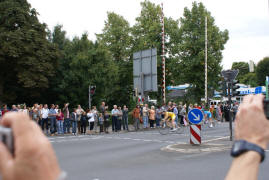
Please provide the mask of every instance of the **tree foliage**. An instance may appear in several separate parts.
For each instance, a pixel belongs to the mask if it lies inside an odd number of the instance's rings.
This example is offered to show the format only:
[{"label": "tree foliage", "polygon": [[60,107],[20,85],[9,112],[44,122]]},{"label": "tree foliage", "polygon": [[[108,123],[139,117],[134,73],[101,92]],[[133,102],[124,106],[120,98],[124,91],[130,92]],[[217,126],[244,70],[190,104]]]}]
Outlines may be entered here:
[{"label": "tree foliage", "polygon": [[243,79],[245,75],[249,73],[249,66],[247,62],[233,62],[232,67],[233,70],[237,70],[235,69],[239,70],[239,72],[237,76],[237,80],[238,79],[241,84],[242,82],[241,83],[242,79],[242,77]]},{"label": "tree foliage", "polygon": [[60,80],[56,89],[60,90],[59,98],[60,102],[69,102],[75,105],[80,104],[84,106],[88,106],[88,90],[90,85],[96,85],[96,92],[93,98],[93,104],[96,104],[103,100],[107,102],[112,102],[116,100],[111,90],[118,79],[118,69],[114,62],[113,62],[109,53],[107,50],[102,48],[98,43],[94,43],[88,39],[87,34],[83,34],[81,38],[75,37],[71,42],[66,44],[64,48],[64,56],[60,63],[65,67],[60,70]]},{"label": "tree foliage", "polygon": [[2,77],[0,83],[0,93],[1,101],[10,102],[15,102],[13,101],[21,102],[25,101],[32,102],[39,99],[41,95],[49,86],[48,78],[53,76],[55,73],[55,67],[57,63],[58,54],[57,49],[54,45],[49,42],[47,38],[48,34],[46,30],[46,25],[39,22],[37,17],[37,13],[35,9],[31,8],[30,4],[25,0],[1,0],[0,5],[0,77]]},{"label": "tree foliage", "polygon": [[256,72],[258,85],[264,85],[265,83],[266,76],[269,76],[269,57],[266,57],[262,59],[257,65]]},{"label": "tree foliage", "polygon": [[125,104],[130,102],[130,94],[132,90],[132,62],[130,58],[132,53],[131,51],[132,43],[131,29],[129,24],[127,20],[126,20],[121,16],[117,14],[112,12],[107,12],[107,19],[105,22],[105,26],[102,33],[97,35],[97,42],[103,47],[111,54],[113,62],[114,62],[118,69],[117,80],[114,84],[113,88],[109,90],[114,93],[113,95],[116,100],[115,103],[120,104]]},{"label": "tree foliage", "polygon": [[[232,67],[233,70],[238,69],[239,71],[238,75],[237,76],[238,81],[239,79],[239,83],[245,84],[254,87],[258,85],[257,82],[256,72],[249,72],[249,66],[247,62],[233,62]],[[256,68],[253,69],[256,71]]]},{"label": "tree foliage", "polygon": [[207,17],[208,44],[208,87],[217,87],[218,76],[221,70],[222,50],[224,50],[224,46],[228,39],[228,30],[220,31],[219,29],[215,24],[215,20],[211,15],[209,11],[207,11],[203,4],[194,2],[191,9],[185,8],[183,16],[180,20],[180,40],[179,44],[180,60],[180,67],[179,67],[181,78],[187,83],[191,83],[193,86],[192,94],[193,92],[198,102],[204,94],[204,78],[205,70],[204,66],[205,58],[205,17]]},{"label": "tree foliage", "polygon": [[[2,0],[0,4],[0,50],[0,74],[3,78],[0,82],[0,100],[10,103],[21,102],[33,103],[35,101],[42,103],[59,103],[70,102],[73,106],[79,104],[88,107],[88,91],[89,85],[96,85],[96,90],[92,104],[97,104],[104,100],[110,105],[117,104],[133,104],[131,93],[133,89],[133,83],[132,70],[133,66],[132,59],[133,53],[139,51],[151,48],[157,48],[158,66],[158,84],[161,85],[162,75],[161,63],[162,47],[162,27],[161,22],[162,14],[161,7],[147,0],[141,2],[141,11],[132,27],[124,17],[113,12],[108,12],[104,27],[100,34],[96,34],[97,41],[88,40],[87,32],[80,36],[70,39],[66,37],[66,32],[61,25],[56,25],[51,33],[44,24],[39,23],[36,10],[31,8],[26,0]],[[209,88],[215,87],[221,68],[222,51],[228,39],[228,30],[220,31],[215,24],[214,19],[202,4],[194,2],[192,9],[185,8],[183,17],[176,20],[164,16],[165,32],[166,84],[171,85],[190,83],[193,87],[189,92],[189,97],[199,99],[204,95],[204,17],[208,17],[208,64]],[[160,99],[161,91],[151,94]],[[252,75],[248,76],[253,79]]]}]

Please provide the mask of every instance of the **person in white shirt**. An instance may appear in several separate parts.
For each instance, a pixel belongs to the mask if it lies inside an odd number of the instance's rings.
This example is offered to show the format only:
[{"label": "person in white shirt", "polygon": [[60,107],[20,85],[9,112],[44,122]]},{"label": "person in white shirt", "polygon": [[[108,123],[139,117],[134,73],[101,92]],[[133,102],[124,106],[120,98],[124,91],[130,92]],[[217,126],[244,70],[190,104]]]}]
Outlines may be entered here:
[{"label": "person in white shirt", "polygon": [[29,115],[29,112],[26,106],[27,105],[23,105],[23,107],[22,112],[26,114],[27,115]]},{"label": "person in white shirt", "polygon": [[58,115],[59,112],[59,105],[55,105],[55,110]]},{"label": "person in white shirt", "polygon": [[91,135],[94,126],[95,116],[94,118],[94,113],[90,110],[87,111],[87,116],[89,124],[89,127],[90,133]]},{"label": "person in white shirt", "polygon": [[112,115],[112,130],[113,132],[117,132],[118,122],[118,116],[119,112],[117,106],[117,105],[112,106],[114,107],[114,108],[111,113]]},{"label": "person in white shirt", "polygon": [[48,117],[49,111],[48,106],[49,105],[45,104],[41,111],[41,119],[42,117],[41,122],[41,127],[43,132],[44,130],[44,126],[46,123],[46,134],[48,134],[48,126],[49,128],[48,123]]},{"label": "person in white shirt", "polygon": [[94,115],[94,127],[95,133],[97,133],[98,119],[98,112],[96,106],[93,106],[92,112]]}]

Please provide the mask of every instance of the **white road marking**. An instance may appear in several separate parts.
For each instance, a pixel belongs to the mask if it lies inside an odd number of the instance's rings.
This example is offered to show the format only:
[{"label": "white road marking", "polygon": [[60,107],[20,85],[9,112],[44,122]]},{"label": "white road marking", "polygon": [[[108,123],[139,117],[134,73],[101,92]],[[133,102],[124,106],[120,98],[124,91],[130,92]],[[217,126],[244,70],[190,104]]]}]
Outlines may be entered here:
[{"label": "white road marking", "polygon": [[224,136],[222,137],[221,137],[213,139],[202,141],[202,143],[205,143],[214,141],[218,140],[225,139],[229,138],[231,136]]}]

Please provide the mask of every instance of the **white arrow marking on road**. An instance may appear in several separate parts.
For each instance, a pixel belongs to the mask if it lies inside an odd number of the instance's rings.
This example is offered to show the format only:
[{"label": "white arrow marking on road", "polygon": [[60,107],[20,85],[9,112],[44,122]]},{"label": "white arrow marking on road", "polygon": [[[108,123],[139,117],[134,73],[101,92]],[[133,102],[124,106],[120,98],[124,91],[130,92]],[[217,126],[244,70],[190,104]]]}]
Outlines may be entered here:
[{"label": "white arrow marking on road", "polygon": [[198,121],[200,120],[200,115],[196,116],[196,113],[195,115],[192,111],[191,114],[196,118],[193,120]]}]

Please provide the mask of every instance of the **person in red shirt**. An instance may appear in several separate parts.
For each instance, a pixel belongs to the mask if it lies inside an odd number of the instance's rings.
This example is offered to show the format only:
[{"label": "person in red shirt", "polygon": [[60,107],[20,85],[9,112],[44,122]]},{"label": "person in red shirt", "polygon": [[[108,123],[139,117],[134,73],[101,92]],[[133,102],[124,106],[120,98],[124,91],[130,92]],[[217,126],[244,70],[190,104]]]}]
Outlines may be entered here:
[{"label": "person in red shirt", "polygon": [[7,105],[4,105],[3,108],[2,112],[2,116],[4,116],[5,113],[10,111],[7,109]]},{"label": "person in red shirt", "polygon": [[57,128],[58,134],[64,134],[63,123],[64,115],[62,111],[60,110],[62,109],[58,109],[58,115],[56,116],[57,122]]}]

